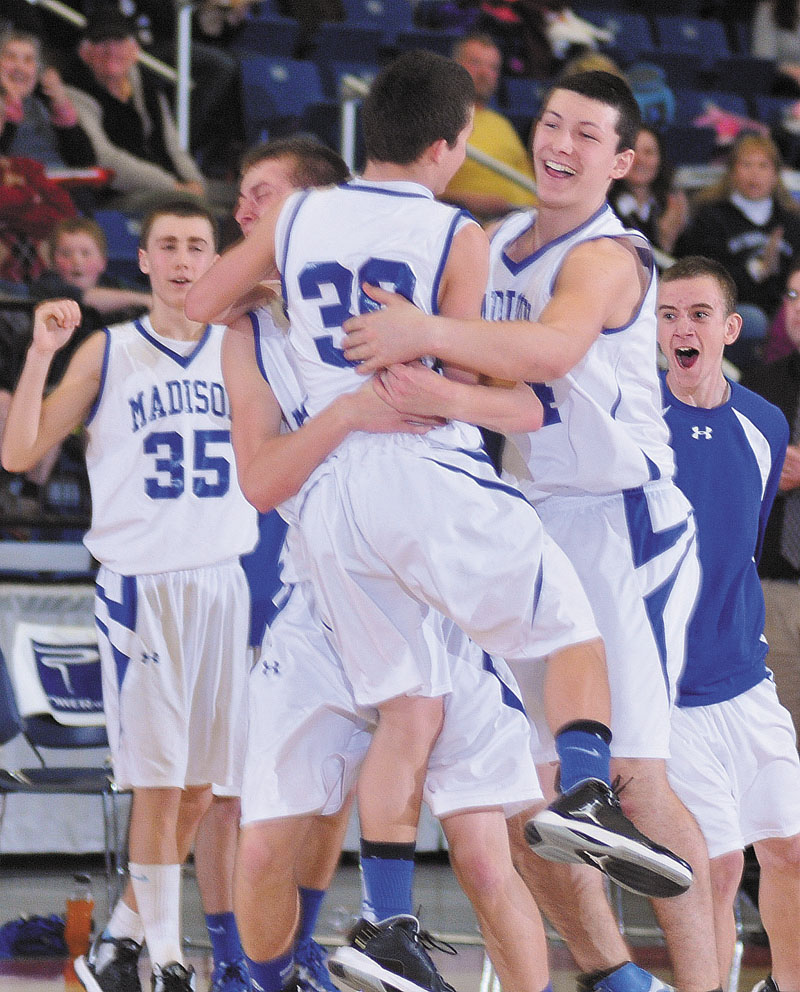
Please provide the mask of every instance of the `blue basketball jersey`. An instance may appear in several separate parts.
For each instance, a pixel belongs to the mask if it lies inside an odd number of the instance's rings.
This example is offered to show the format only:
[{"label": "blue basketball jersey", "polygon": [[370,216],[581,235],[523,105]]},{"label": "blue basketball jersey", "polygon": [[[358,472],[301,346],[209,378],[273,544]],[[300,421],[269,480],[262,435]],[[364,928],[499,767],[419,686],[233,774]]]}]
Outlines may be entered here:
[{"label": "blue basketball jersey", "polygon": [[776,493],[789,435],[786,419],[776,407],[733,381],[728,401],[710,410],[684,404],[671,393],[662,374],[665,419],[671,430],[677,468],[676,482],[695,508],[702,575],[700,594],[688,631],[687,659],[679,684],[678,706],[708,705],[733,698],[753,687],[768,674],[765,662],[768,646],[763,634],[765,614],[764,601],[756,567],[767,519]]}]

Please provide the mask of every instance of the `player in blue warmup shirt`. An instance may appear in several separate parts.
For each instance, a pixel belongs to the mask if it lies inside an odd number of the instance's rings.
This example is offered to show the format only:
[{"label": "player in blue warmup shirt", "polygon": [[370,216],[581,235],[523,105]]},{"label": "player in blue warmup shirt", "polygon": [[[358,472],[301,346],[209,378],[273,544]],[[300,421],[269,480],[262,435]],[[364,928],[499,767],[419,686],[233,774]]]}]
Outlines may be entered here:
[{"label": "player in blue warmup shirt", "polygon": [[761,868],[759,906],[772,951],[772,973],[759,987],[771,992],[800,989],[800,949],[796,937],[800,908],[800,771],[791,716],[780,703],[766,662],[768,646],[764,636],[764,600],[756,568],[768,516],[775,496],[789,436],[786,419],[774,405],[722,375],[723,348],[738,338],[742,318],[735,312],[736,288],[726,270],[716,262],[697,256],[681,259],[662,276],[657,303],[659,344],[670,366],[662,382],[665,410],[677,462],[677,483],[692,503],[697,519],[702,577],[700,594],[688,632],[687,656],[672,720],[671,753],[667,768],[672,787],[698,820],[709,849],[714,902],[715,934],[722,976],[730,971],[736,934],[733,906],[743,867],[743,847],[753,843]]}]

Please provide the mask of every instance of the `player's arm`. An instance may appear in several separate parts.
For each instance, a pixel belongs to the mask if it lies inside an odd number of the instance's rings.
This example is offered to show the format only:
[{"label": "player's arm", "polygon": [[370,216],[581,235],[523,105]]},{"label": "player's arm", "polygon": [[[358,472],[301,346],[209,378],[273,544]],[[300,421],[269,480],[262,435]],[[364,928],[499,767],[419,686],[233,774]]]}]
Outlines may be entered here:
[{"label": "player's arm", "polygon": [[272,390],[258,368],[249,318],[244,317],[228,328],[223,343],[222,353],[223,373],[231,405],[232,439],[240,485],[247,499],[261,512],[267,512],[297,493],[313,471],[352,431],[425,433],[432,424],[415,422],[384,403],[376,394],[371,380],[356,392],[339,397],[318,415],[308,420],[296,431],[280,434],[281,410]]},{"label": "player's arm", "polygon": [[42,302],[35,310],[33,337],[19,381],[11,401],[2,442],[2,465],[7,471],[18,472],[29,470],[42,456],[85,420],[100,388],[106,336],[101,332],[91,335],[74,354],[64,375],[58,385],[44,398],[46,379],[54,354],[66,343],[81,320],[80,307],[72,299]]},{"label": "player's arm", "polygon": [[186,315],[192,320],[209,322],[218,321],[252,291],[257,284],[271,276],[275,268],[275,234],[278,217],[285,201],[280,201],[268,210],[254,225],[250,235],[224,252],[192,287],[186,297],[185,308]]},{"label": "player's arm", "polygon": [[621,326],[630,319],[642,295],[641,270],[629,249],[608,238],[577,245],[567,257],[560,271],[553,297],[538,321],[482,321],[429,316],[421,313],[393,294],[369,286],[367,292],[386,308],[350,319],[345,326],[347,334],[344,349],[346,358],[361,362],[359,370],[364,373],[432,353],[446,363],[453,363],[503,380],[548,381],[565,376],[583,357],[605,327]]}]

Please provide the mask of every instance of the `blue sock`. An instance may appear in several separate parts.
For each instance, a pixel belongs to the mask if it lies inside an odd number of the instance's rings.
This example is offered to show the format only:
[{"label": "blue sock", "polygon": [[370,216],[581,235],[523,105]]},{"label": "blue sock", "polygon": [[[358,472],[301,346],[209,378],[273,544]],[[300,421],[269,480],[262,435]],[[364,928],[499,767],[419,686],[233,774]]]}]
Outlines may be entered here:
[{"label": "blue sock", "polygon": [[241,943],[233,912],[224,912],[213,914],[206,914],[205,919],[212,947],[212,953],[215,967],[223,963],[230,964],[243,958],[244,954]]},{"label": "blue sock", "polygon": [[325,890],[307,888],[300,886],[299,891],[300,907],[299,924],[295,942],[298,946],[311,938],[315,929],[321,905],[325,895]]},{"label": "blue sock", "polygon": [[362,883],[363,911],[365,916],[379,922],[392,916],[403,914],[413,915],[412,887],[413,883],[415,844],[370,842],[362,838],[360,863]]},{"label": "blue sock", "polygon": [[294,967],[294,955],[292,950],[278,957],[267,961],[257,962],[248,957],[246,958],[253,988],[257,992],[280,992],[287,984],[292,975]]},{"label": "blue sock", "polygon": [[567,724],[555,735],[555,745],[560,761],[560,785],[563,793],[587,779],[598,779],[608,784],[610,780],[610,750],[611,732],[605,725],[595,721],[579,720]]}]

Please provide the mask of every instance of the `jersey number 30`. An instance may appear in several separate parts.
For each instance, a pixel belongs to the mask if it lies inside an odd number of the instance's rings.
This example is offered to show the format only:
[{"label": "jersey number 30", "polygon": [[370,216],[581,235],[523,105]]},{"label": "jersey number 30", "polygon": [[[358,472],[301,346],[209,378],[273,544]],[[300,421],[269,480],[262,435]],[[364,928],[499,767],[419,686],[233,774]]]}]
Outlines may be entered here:
[{"label": "jersey number 30", "polygon": [[[157,476],[145,477],[145,492],[152,499],[175,499],[181,496],[185,489],[185,457],[183,436],[176,431],[152,432],[144,439],[144,453],[155,456],[154,465]],[[226,430],[207,429],[194,431],[191,491],[198,498],[214,498],[223,496],[229,491],[231,466],[228,459],[208,451],[212,444],[223,444],[229,449],[230,443],[230,432]]]},{"label": "jersey number 30", "polygon": [[[354,281],[358,287],[358,313],[365,313],[378,309],[379,305],[366,294],[361,287],[363,283],[378,285],[397,293],[412,301],[417,278],[407,262],[370,257],[355,274],[337,261],[308,263],[299,274],[298,283],[302,299],[311,301],[322,299],[322,286],[332,286],[338,299],[334,302],[319,305],[319,314],[323,327],[327,329],[340,328],[346,320],[354,315],[351,309],[351,303]],[[314,339],[320,358],[328,364],[340,367],[352,367],[358,363],[346,360],[342,350],[333,345],[333,335],[322,335]]]}]

